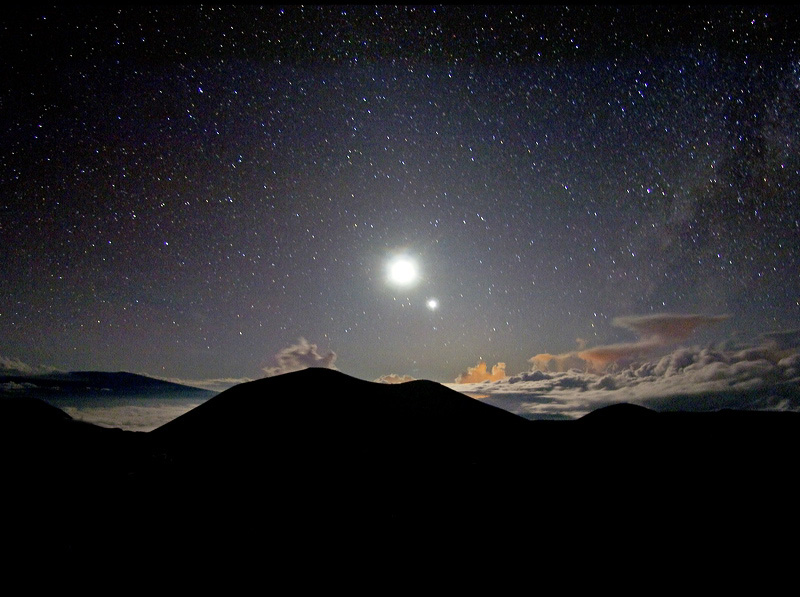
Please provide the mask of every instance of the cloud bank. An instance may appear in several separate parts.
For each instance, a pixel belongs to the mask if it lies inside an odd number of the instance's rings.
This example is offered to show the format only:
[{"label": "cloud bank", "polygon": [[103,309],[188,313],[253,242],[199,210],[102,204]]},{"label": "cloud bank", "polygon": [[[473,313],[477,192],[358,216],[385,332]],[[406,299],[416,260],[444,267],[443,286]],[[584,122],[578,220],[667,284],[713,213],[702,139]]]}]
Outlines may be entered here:
[{"label": "cloud bank", "polygon": [[800,411],[800,351],[796,348],[781,348],[774,344],[763,344],[729,351],[707,347],[680,347],[659,358],[634,362],[614,370],[599,373],[584,369],[573,369],[566,371],[545,371],[538,369],[497,381],[466,384],[447,384],[452,388],[470,395],[480,395],[484,401],[531,419],[577,418],[601,407],[624,402],[636,404],[657,410],[705,411],[722,409],[773,410]]},{"label": "cloud bank", "polygon": [[57,400],[51,402],[74,419],[105,427],[123,429],[129,431],[147,432],[157,428],[169,422],[202,404],[202,401],[184,399],[156,400],[121,400],[116,404],[62,404]]}]

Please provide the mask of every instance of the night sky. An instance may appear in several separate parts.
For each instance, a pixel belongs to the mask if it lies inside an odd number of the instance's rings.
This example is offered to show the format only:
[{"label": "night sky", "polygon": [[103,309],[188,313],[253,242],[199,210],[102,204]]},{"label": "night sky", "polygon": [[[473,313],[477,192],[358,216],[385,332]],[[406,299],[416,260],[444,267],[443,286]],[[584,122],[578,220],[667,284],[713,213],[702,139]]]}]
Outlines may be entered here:
[{"label": "night sky", "polygon": [[0,17],[0,357],[66,369],[122,370],[174,378],[254,378],[280,370],[296,351],[365,380],[392,373],[449,382],[479,362],[504,363],[507,374],[530,370],[533,355],[637,342],[640,323],[655,315],[705,318],[682,341],[727,342],[800,328],[800,14],[797,8],[507,7],[106,7],[18,8]]}]

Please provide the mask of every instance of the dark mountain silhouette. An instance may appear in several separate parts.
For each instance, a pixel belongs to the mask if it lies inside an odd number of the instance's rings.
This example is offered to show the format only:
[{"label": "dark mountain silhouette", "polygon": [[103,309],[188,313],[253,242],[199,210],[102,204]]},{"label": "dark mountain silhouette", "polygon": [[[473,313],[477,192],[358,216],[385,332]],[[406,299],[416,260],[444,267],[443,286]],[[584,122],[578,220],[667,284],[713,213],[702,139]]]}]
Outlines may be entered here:
[{"label": "dark mountain silhouette", "polygon": [[589,413],[580,419],[584,425],[588,423],[598,425],[606,424],[623,425],[633,425],[653,419],[657,412],[642,406],[626,403],[620,403],[595,410]]},{"label": "dark mountain silhouette", "polygon": [[410,458],[422,458],[426,462],[472,463],[493,460],[508,447],[509,442],[522,441],[530,429],[526,421],[508,412],[481,403],[434,382],[415,381],[399,385],[379,384],[360,380],[330,369],[307,369],[302,371],[237,385],[153,432],[152,436],[189,461],[200,457],[226,460],[233,453],[243,454],[291,446],[293,455],[315,461],[342,461],[408,463]]},{"label": "dark mountain silhouette", "polygon": [[[301,574],[310,566],[329,582],[343,574],[396,574],[410,561],[462,566],[472,558],[512,557],[515,552],[542,554],[577,550],[600,552],[638,545],[663,548],[682,537],[701,535],[703,550],[771,539],[774,532],[795,532],[791,522],[777,523],[772,514],[778,504],[791,504],[800,414],[767,412],[664,413],[626,404],[607,407],[576,421],[530,421],[425,380],[391,386],[363,381],[328,369],[310,369],[235,386],[149,434],[126,432],[80,423],[45,403],[31,399],[0,399],[1,451],[8,511],[15,514],[4,546],[31,557],[45,548],[68,562],[100,561],[110,565],[146,554],[151,560],[187,564],[201,562],[265,566],[276,572]],[[683,554],[697,554],[701,544],[682,542]]]},{"label": "dark mountain silhouette", "polygon": [[[117,506],[126,503],[131,493],[130,474],[147,468],[146,460],[150,457],[142,434],[101,427],[72,419],[69,415],[42,400],[29,397],[0,397],[0,482],[3,488],[0,504],[4,519],[0,555],[10,571],[14,570],[15,562],[21,564],[37,561],[49,554],[66,563],[93,554],[97,548],[91,547],[102,533],[100,529],[112,515],[118,515]],[[92,521],[99,522],[99,528],[93,528]]]}]

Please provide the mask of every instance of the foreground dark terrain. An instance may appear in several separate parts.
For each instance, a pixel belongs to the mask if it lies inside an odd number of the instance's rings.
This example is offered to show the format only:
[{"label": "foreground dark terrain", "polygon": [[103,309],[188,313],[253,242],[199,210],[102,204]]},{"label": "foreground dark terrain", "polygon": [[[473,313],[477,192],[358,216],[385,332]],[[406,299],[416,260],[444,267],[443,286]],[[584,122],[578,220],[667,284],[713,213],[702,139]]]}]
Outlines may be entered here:
[{"label": "foreground dark terrain", "polygon": [[196,565],[253,562],[278,574],[301,570],[376,571],[477,561],[540,562],[541,555],[588,562],[618,554],[621,562],[644,561],[670,553],[688,561],[768,558],[787,540],[797,541],[795,466],[800,414],[771,412],[659,413],[631,405],[609,406],[576,421],[528,421],[425,380],[390,386],[362,381],[331,370],[311,369],[235,386],[149,434],[128,432],[77,422],[47,403],[29,398],[0,400],[4,529],[3,562],[35,559],[118,567],[131,560]]}]

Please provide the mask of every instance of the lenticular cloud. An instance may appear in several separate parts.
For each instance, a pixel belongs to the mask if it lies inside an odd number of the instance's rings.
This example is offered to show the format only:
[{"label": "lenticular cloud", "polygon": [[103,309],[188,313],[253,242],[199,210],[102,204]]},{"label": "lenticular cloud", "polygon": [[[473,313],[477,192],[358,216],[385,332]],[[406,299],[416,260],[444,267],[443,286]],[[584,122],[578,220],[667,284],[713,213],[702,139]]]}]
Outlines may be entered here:
[{"label": "lenticular cloud", "polygon": [[658,340],[663,344],[685,341],[696,329],[728,319],[728,315],[714,316],[709,316],[694,314],[654,314],[656,315],[617,317],[612,321],[615,326],[628,329],[647,339]]}]

